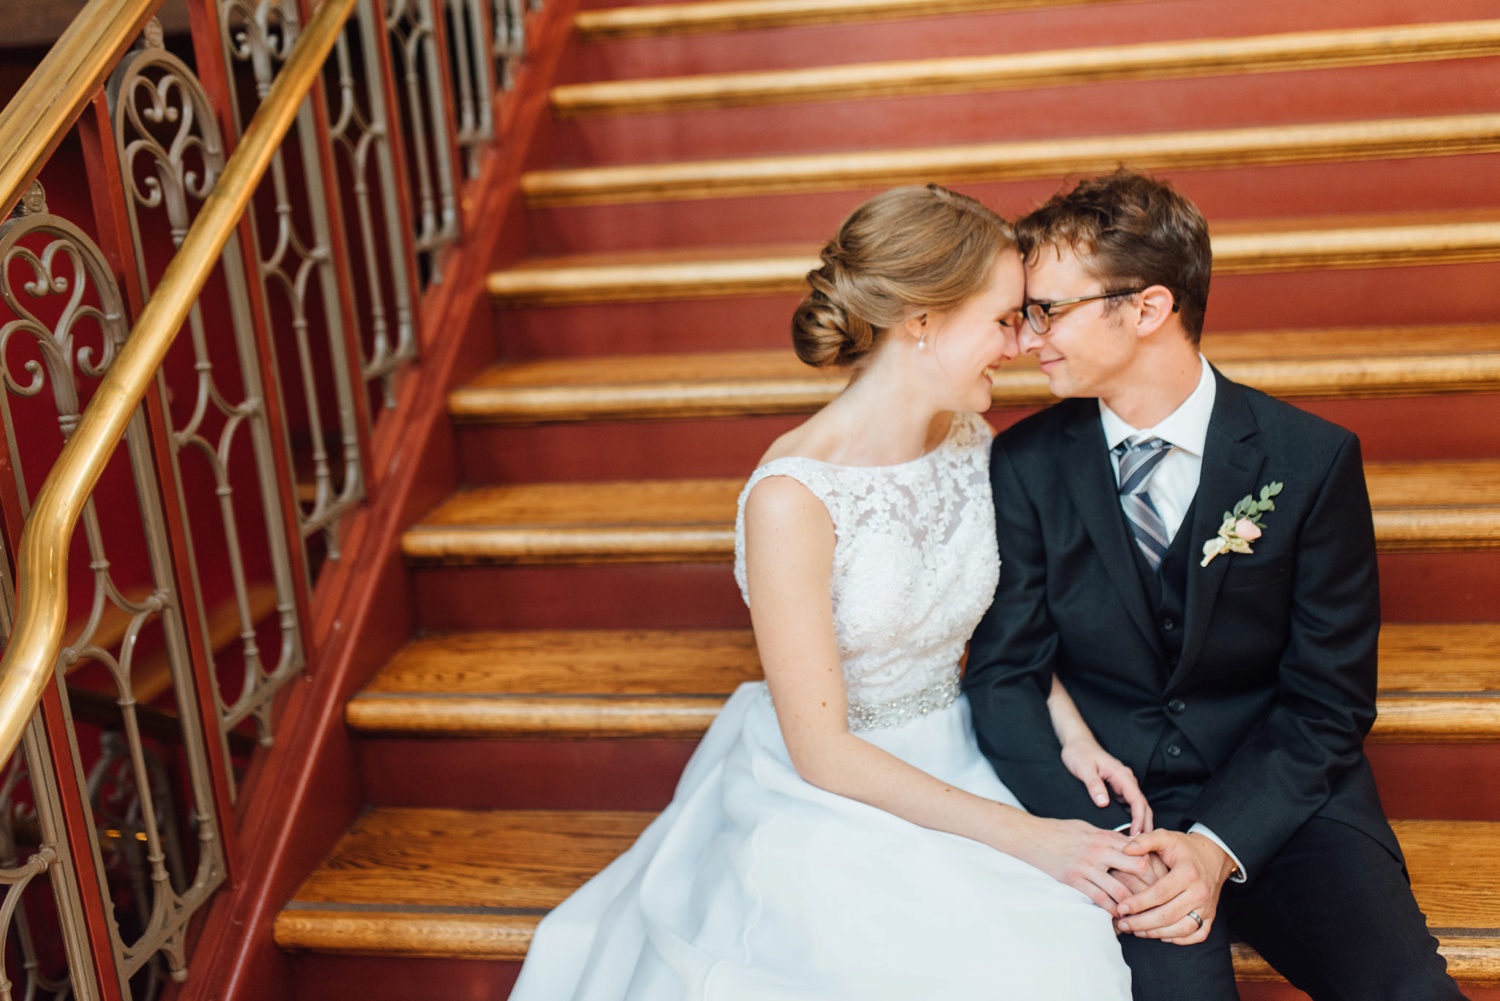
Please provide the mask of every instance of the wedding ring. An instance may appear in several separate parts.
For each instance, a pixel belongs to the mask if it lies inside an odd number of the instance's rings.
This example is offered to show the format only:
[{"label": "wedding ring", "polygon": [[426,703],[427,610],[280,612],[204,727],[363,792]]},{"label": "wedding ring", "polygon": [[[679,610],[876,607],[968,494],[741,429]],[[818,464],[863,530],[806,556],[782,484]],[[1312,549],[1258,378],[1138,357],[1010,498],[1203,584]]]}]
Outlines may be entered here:
[{"label": "wedding ring", "polygon": [[1203,928],[1204,921],[1203,919],[1196,910],[1190,910],[1187,915],[1187,916],[1191,918],[1196,922],[1199,929]]}]

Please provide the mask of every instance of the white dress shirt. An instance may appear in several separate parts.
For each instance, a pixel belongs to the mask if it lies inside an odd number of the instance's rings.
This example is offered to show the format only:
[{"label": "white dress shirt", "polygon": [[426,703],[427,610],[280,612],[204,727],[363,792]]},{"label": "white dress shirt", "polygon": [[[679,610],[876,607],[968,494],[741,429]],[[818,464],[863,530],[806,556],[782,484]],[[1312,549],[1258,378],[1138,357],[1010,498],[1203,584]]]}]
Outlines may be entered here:
[{"label": "white dress shirt", "polygon": [[[1205,443],[1216,394],[1216,381],[1211,367],[1200,353],[1201,373],[1198,385],[1176,410],[1149,428],[1133,428],[1100,399],[1099,404],[1101,421],[1107,445],[1111,449],[1128,440],[1158,437],[1174,446],[1159,462],[1149,479],[1147,491],[1166,528],[1169,545],[1175,537],[1198,490]],[[1218,836],[1202,824],[1195,824],[1188,830],[1210,839],[1228,854],[1238,869],[1232,881],[1244,882],[1247,877],[1238,857]],[[1111,460],[1118,484],[1119,460],[1111,451]]]}]

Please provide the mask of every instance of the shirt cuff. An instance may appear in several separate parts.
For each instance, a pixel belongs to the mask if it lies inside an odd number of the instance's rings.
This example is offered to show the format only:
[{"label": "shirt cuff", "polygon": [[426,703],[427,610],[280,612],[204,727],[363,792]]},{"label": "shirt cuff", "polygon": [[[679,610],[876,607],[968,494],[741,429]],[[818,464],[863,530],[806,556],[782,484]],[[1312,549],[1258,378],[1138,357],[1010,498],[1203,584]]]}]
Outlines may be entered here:
[{"label": "shirt cuff", "polygon": [[1189,829],[1188,833],[1201,835],[1214,843],[1229,856],[1236,868],[1235,872],[1230,876],[1230,882],[1245,883],[1247,878],[1245,868],[1233,851],[1210,829],[1201,823],[1195,823]]}]

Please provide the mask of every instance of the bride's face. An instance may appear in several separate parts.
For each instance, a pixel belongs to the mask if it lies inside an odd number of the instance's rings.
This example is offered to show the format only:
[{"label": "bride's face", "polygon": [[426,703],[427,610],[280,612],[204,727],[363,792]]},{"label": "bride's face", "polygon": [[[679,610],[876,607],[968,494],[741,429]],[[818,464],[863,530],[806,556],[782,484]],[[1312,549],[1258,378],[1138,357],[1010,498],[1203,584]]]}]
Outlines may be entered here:
[{"label": "bride's face", "polygon": [[930,313],[927,318],[927,349],[934,380],[949,409],[983,413],[990,409],[994,369],[1018,356],[1017,331],[1025,290],[1025,272],[1017,251],[1009,248],[1000,254],[985,285],[976,294],[948,313]]}]

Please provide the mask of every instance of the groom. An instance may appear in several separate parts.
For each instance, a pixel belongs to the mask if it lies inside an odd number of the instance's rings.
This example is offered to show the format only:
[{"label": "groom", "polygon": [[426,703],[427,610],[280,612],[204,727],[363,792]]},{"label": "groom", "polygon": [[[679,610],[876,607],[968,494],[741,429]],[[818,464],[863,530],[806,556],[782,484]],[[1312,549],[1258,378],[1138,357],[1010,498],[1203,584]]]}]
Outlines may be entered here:
[{"label": "groom", "polygon": [[1122,827],[1130,820],[1122,806],[1098,806],[1064,767],[1045,705],[1053,676],[1060,677],[1100,744],[1134,770],[1154,810],[1158,831],[1136,838],[1134,851],[1155,853],[1166,873],[1119,903],[1116,924],[1139,999],[1235,999],[1230,936],[1246,940],[1295,985],[1318,998],[1461,999],[1410,891],[1399,846],[1382,811],[1362,742],[1375,717],[1378,587],[1372,517],[1355,435],[1223,377],[1198,354],[1212,265],[1207,227],[1196,207],[1166,184],[1123,170],[1077,184],[1016,224],[1027,271],[1027,315],[1019,344],[1035,356],[1060,404],[1019,423],[994,441],[991,470],[1002,569],[994,601],[972,640],[965,683],[980,744],[1002,780],[1036,814]]}]

